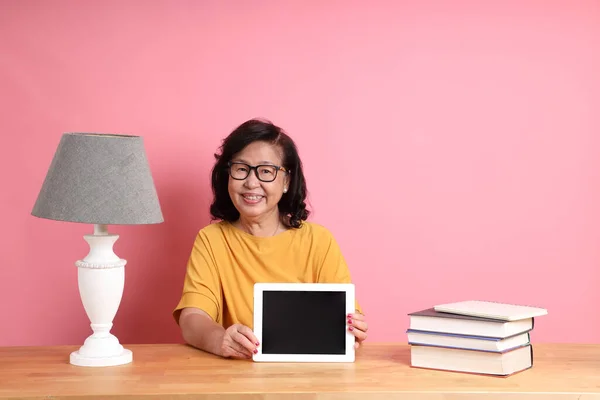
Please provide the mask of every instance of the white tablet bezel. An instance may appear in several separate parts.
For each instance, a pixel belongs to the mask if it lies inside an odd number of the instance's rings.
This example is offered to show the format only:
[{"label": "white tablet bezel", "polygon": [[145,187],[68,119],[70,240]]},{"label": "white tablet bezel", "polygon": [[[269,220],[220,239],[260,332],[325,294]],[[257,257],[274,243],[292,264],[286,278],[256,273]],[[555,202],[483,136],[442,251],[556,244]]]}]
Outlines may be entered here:
[{"label": "white tablet bezel", "polygon": [[[355,284],[310,283],[256,283],[254,286],[254,327],[253,331],[260,343],[262,343],[262,323],[263,295],[264,291],[322,291],[329,292],[333,291],[346,293],[346,315],[355,312]],[[258,347],[258,353],[253,355],[253,360],[261,362],[354,362],[355,358],[355,336],[348,330],[348,326],[344,324],[346,342],[345,347],[345,354],[263,354],[260,344]]]}]

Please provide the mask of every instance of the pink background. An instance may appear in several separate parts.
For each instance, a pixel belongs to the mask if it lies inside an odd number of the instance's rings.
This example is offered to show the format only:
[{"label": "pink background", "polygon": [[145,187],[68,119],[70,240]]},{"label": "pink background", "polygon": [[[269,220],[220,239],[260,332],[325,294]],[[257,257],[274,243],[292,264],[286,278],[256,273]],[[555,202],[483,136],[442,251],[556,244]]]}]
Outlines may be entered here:
[{"label": "pink background", "polygon": [[219,141],[244,119],[263,116],[283,126],[297,140],[306,169],[314,220],[330,228],[338,239],[349,264],[371,326],[370,341],[406,341],[407,313],[445,302],[476,298],[547,307],[549,315],[538,319],[532,339],[538,342],[598,342],[600,335],[600,83],[600,3],[596,1],[398,1],[380,2],[112,1],[5,1],[0,2],[0,94],[2,247],[0,254],[0,345],[80,344],[91,331],[78,294],[75,261],[88,253],[82,235],[92,231],[92,226],[41,220],[29,215],[63,131],[92,131],[143,135],[166,221],[155,226],[109,227],[121,236],[114,250],[128,261],[125,292],[113,331],[123,343],[179,342],[181,338],[170,313],[179,298],[186,262],[197,230],[209,222],[209,172]]}]

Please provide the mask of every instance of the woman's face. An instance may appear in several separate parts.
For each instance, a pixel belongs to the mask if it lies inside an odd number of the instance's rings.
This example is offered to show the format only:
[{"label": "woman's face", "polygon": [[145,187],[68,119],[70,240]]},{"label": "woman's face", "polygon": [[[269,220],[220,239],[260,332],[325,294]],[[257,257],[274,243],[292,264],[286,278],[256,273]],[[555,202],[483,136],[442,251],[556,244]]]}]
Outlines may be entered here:
[{"label": "woman's face", "polygon": [[276,211],[281,198],[288,185],[289,178],[287,172],[276,169],[283,164],[282,152],[280,148],[269,143],[259,141],[249,144],[231,159],[228,189],[229,195],[235,207],[243,218],[256,218]]}]

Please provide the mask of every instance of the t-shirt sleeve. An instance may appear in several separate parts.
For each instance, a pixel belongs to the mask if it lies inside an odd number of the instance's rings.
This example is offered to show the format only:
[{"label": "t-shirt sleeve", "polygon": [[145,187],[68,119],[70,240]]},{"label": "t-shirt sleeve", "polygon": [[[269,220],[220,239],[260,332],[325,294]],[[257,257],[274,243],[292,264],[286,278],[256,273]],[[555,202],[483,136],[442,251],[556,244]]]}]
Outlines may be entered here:
[{"label": "t-shirt sleeve", "polygon": [[[347,263],[338,244],[333,235],[328,232],[328,233],[318,240],[323,245],[322,250],[323,255],[321,264],[318,270],[317,279],[318,283],[352,283],[351,276]],[[362,313],[362,310],[357,300],[355,304],[357,310]]]},{"label": "t-shirt sleeve", "polygon": [[181,299],[173,312],[173,316],[178,323],[179,317],[182,309],[189,307],[197,308],[203,310],[217,323],[222,323],[222,287],[215,260],[208,241],[206,235],[200,232],[197,236],[190,256],[188,260]]}]

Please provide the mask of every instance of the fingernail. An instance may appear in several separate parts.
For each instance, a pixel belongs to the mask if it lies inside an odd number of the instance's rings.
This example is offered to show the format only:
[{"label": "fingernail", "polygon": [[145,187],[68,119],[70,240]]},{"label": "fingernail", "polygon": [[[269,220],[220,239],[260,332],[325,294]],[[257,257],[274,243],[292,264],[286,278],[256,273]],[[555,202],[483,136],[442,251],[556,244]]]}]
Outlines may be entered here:
[{"label": "fingernail", "polygon": [[348,321],[348,324],[352,324],[352,320],[350,318]]},{"label": "fingernail", "polygon": [[352,318],[353,314],[348,314],[348,318]]},{"label": "fingernail", "polygon": [[257,354],[258,352],[258,351],[256,348],[254,351],[254,354]]},{"label": "fingernail", "polygon": [[256,342],[255,345],[258,346],[259,346],[259,342]]},{"label": "fingernail", "polygon": [[350,332],[351,331],[354,329],[351,325],[349,328]]}]

